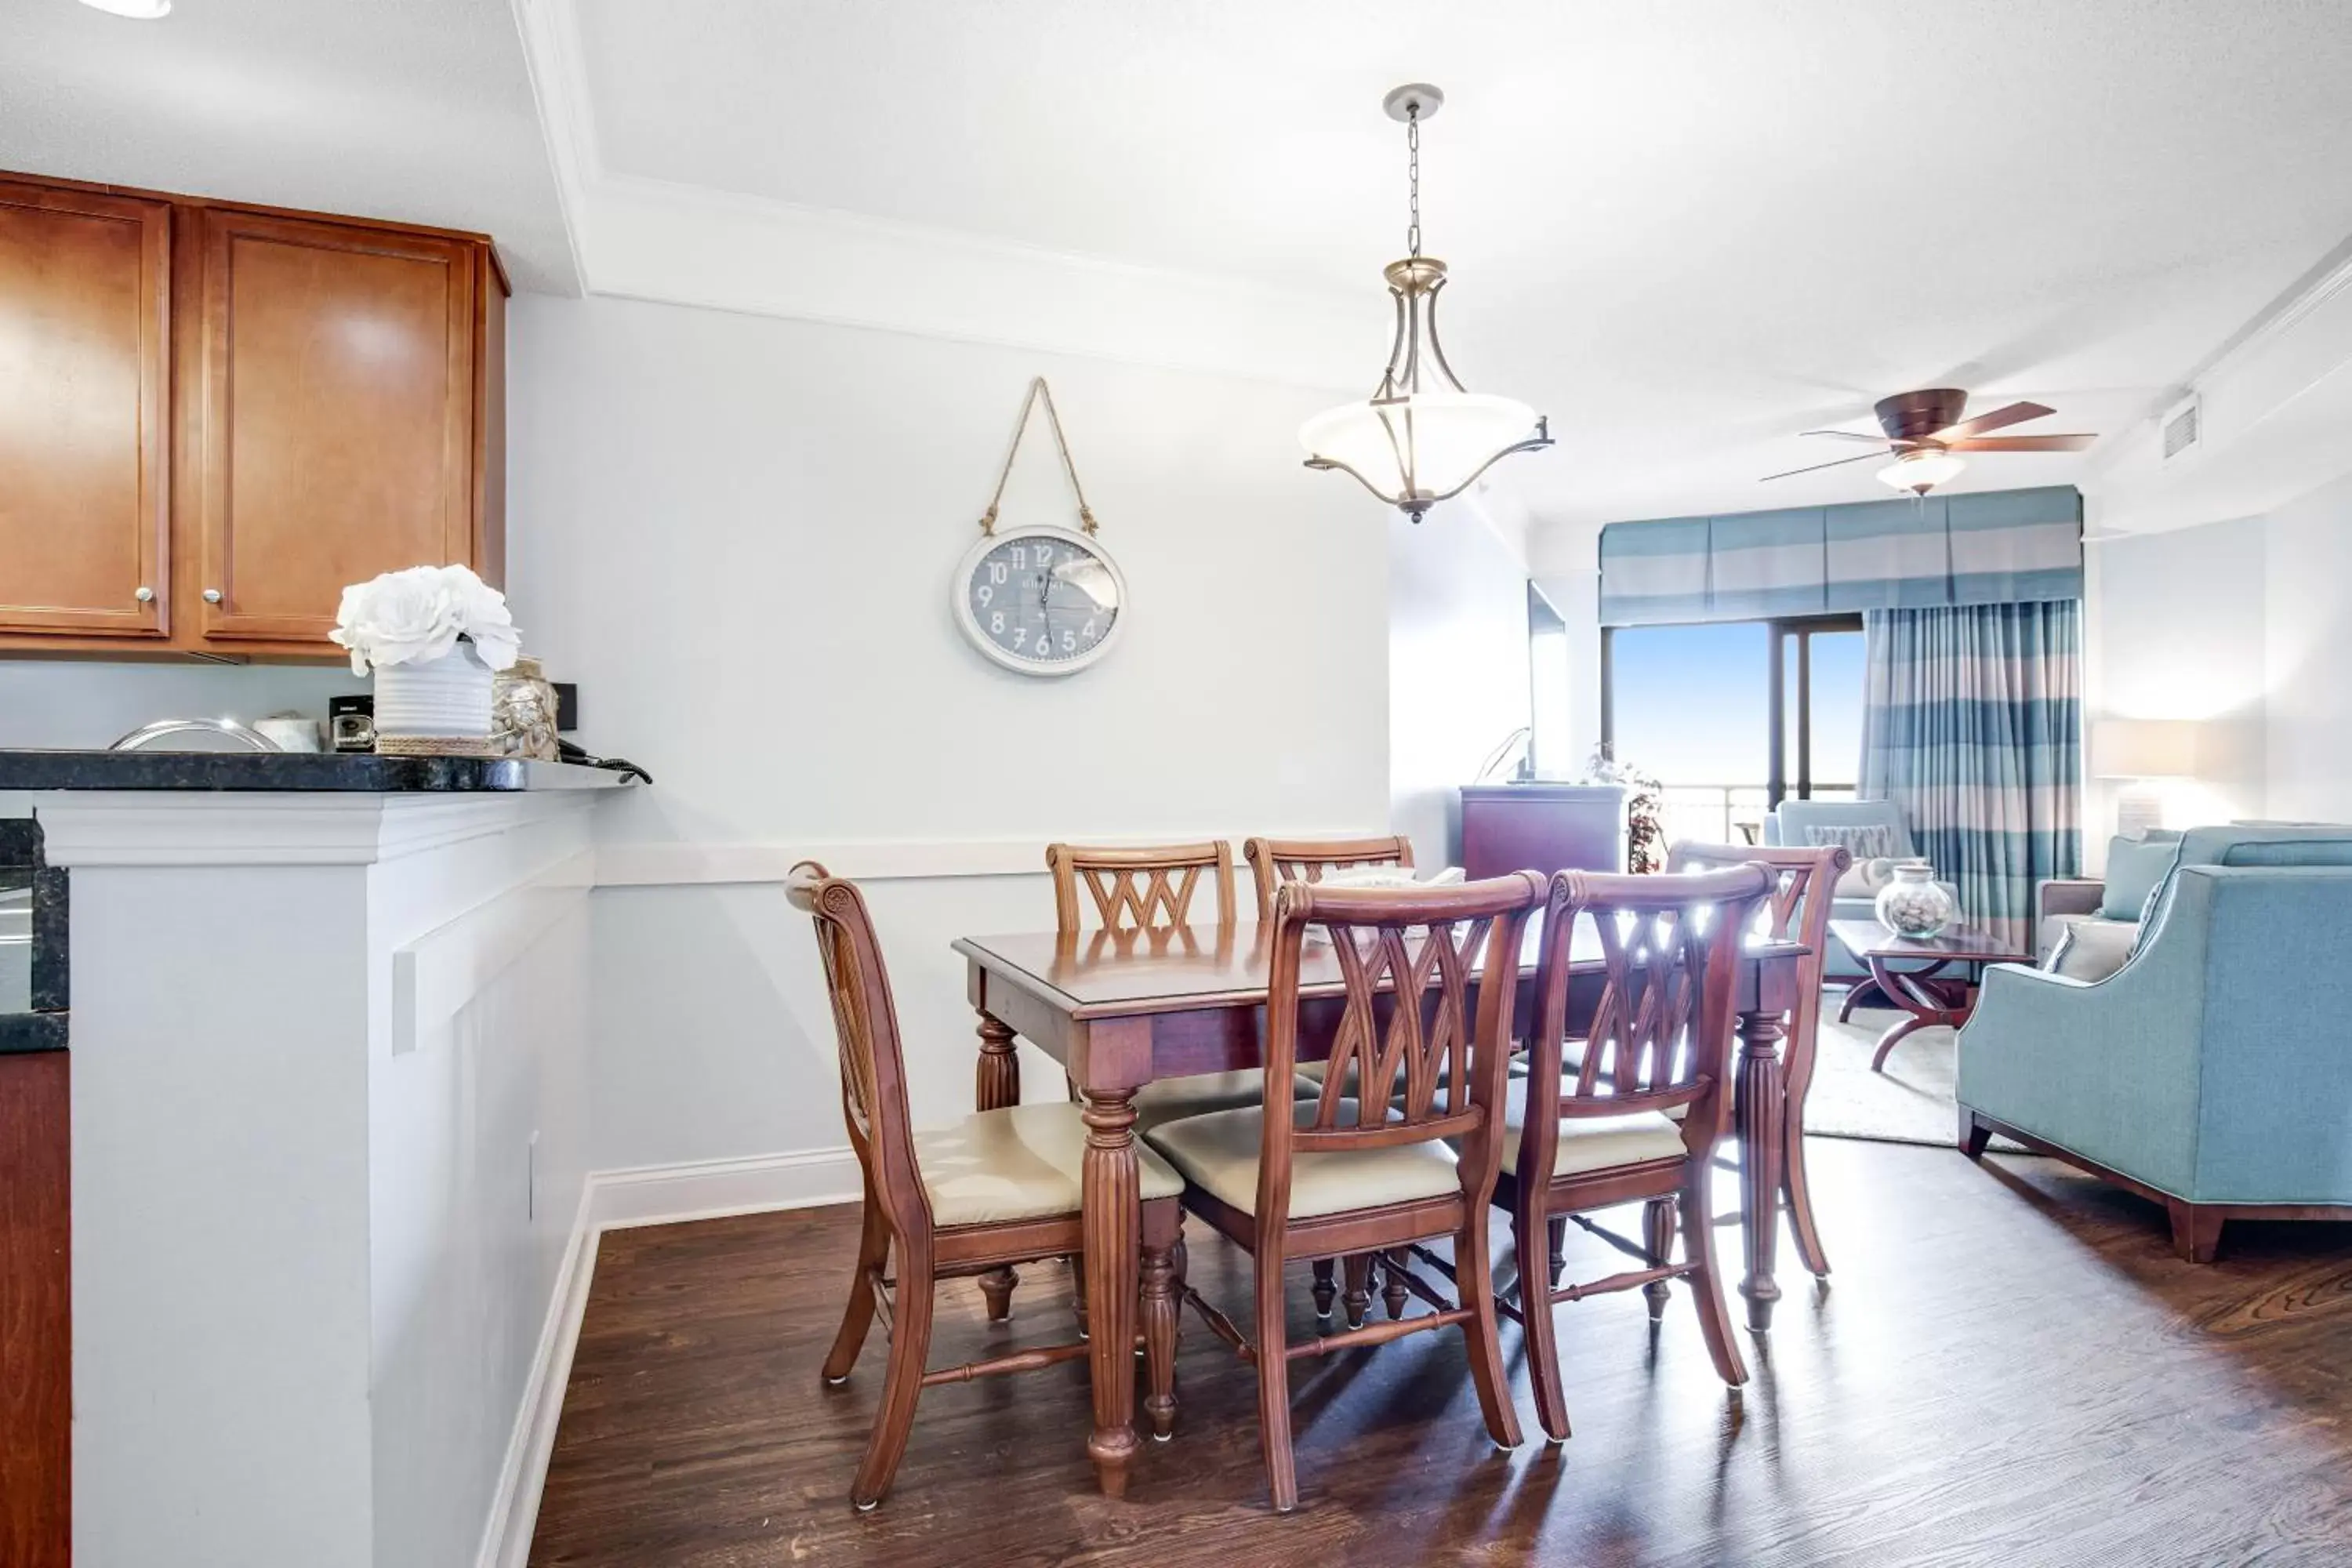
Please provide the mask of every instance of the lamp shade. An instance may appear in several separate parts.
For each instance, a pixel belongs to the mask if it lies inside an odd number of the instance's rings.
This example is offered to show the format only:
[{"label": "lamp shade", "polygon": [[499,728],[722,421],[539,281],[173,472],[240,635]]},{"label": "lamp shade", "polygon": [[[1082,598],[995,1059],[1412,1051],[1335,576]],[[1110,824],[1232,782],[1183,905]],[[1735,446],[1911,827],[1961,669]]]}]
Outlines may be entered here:
[{"label": "lamp shade", "polygon": [[1921,448],[1906,452],[1894,463],[1877,471],[1878,480],[1895,489],[1924,495],[1927,489],[1950,480],[1966,468],[1965,461],[1940,449]]},{"label": "lamp shade", "polygon": [[1508,397],[1448,390],[1430,390],[1340,405],[1308,419],[1299,432],[1300,443],[1313,461],[1348,470],[1384,499],[1410,509],[1456,494],[1501,456],[1538,435],[1539,416],[1529,405]]},{"label": "lamp shade", "polygon": [[2096,776],[2119,779],[2188,778],[2197,775],[2200,724],[2191,721],[2117,718],[2096,721],[2091,727],[2090,747],[2093,770]]}]

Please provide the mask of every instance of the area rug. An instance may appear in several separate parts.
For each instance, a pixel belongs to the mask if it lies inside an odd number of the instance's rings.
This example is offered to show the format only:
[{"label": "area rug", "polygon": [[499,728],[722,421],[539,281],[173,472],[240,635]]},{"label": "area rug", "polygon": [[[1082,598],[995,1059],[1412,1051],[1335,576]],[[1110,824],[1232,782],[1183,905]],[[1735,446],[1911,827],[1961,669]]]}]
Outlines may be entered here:
[{"label": "area rug", "polygon": [[[1948,1146],[1956,1144],[1957,1106],[1955,1088],[1957,1031],[1945,1026],[1917,1030],[1897,1045],[1881,1074],[1870,1071],[1870,1060],[1880,1035],[1904,1016],[1892,1010],[1859,1009],[1849,1023],[1839,1024],[1834,1016],[1843,994],[1833,991],[1823,1001],[1816,1069],[1805,1105],[1804,1122],[1808,1135]],[[1991,1147],[2017,1152],[2019,1147],[1997,1137]]]}]

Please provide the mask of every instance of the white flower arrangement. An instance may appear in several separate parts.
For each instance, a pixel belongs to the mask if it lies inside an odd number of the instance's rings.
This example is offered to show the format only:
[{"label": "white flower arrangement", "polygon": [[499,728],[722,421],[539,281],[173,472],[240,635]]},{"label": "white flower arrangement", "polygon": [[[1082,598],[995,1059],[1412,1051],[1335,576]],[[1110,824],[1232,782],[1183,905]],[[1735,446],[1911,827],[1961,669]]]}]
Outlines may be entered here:
[{"label": "white flower arrangement", "polygon": [[353,674],[365,676],[373,668],[436,660],[450,653],[460,639],[469,641],[485,666],[497,672],[512,667],[520,641],[502,594],[486,584],[467,566],[421,566],[383,574],[366,583],[345,586],[341,596],[337,626],[329,638],[350,651]]}]

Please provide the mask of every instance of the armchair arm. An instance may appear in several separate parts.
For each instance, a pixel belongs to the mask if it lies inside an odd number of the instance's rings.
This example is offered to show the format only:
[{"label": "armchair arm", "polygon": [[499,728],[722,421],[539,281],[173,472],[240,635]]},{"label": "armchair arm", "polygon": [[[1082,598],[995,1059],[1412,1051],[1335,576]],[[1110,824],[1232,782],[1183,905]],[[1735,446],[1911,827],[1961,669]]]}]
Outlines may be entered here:
[{"label": "armchair arm", "polygon": [[1989,968],[1973,1015],[1959,1036],[1957,1098],[1963,1106],[2164,1190],[2187,1195],[2192,1189],[2200,1081],[2200,962],[2151,963],[2147,952],[2106,980],[2090,984],[2015,964]]},{"label": "armchair arm", "polygon": [[2047,879],[2037,883],[2035,893],[2035,922],[2038,930],[2041,921],[2053,916],[2065,914],[2092,915],[2098,913],[2104,903],[2104,881],[2091,879]]}]

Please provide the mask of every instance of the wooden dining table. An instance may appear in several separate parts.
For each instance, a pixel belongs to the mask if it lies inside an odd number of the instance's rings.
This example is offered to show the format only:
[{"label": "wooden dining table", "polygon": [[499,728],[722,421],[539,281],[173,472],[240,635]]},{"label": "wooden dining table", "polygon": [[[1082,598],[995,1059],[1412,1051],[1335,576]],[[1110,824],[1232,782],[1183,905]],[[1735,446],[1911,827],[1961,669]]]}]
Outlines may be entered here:
[{"label": "wooden dining table", "polygon": [[[1134,1346],[1140,1272],[1139,1179],[1133,1132],[1136,1092],[1158,1079],[1264,1066],[1272,926],[1241,921],[1084,933],[1024,933],[957,938],[950,946],[967,961],[969,998],[979,1015],[975,1106],[985,1110],[1020,1103],[1016,1038],[1025,1038],[1063,1066],[1080,1098],[1087,1135],[1083,1162],[1084,1293],[1089,1321],[1094,1428],[1087,1445],[1105,1495],[1121,1497],[1136,1449]],[[1796,995],[1804,945],[1759,938],[1748,944],[1739,969],[1735,1135],[1740,1150],[1740,1199],[1746,1272],[1740,1286],[1752,1331],[1766,1332],[1780,1291],[1774,1279],[1785,1100],[1780,1047]],[[1301,953],[1298,1059],[1328,1060],[1344,1005],[1339,965],[1328,946],[1310,941]],[[1580,929],[1571,939],[1570,1032],[1590,1016],[1603,979],[1598,933]],[[1539,931],[1531,924],[1519,976],[1514,1037],[1525,1041],[1536,1015],[1534,984]]]}]

